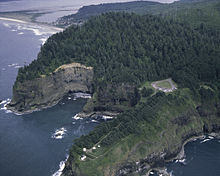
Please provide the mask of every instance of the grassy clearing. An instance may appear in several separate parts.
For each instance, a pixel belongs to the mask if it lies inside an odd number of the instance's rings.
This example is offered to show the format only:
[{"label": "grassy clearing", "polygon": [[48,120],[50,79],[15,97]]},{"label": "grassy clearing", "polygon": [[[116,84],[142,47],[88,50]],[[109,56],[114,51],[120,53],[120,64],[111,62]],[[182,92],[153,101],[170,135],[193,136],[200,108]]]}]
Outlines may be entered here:
[{"label": "grassy clearing", "polygon": [[156,86],[161,87],[159,88],[171,89],[172,87],[170,83],[166,80],[162,81],[158,81],[160,82],[156,83]]},{"label": "grassy clearing", "polygon": [[174,82],[171,78],[168,78],[168,79],[156,81],[151,83],[151,85],[154,89],[162,91],[166,93],[168,92],[172,92],[177,89],[177,84],[175,83]]},{"label": "grassy clearing", "polygon": [[[108,171],[117,168],[118,164],[123,163],[127,160],[134,162],[138,161],[149,154],[154,152],[163,151],[163,149],[168,148],[172,144],[181,143],[181,139],[182,134],[189,130],[194,128],[193,124],[194,120],[193,117],[191,122],[185,126],[183,130],[178,131],[177,128],[180,128],[176,125],[173,125],[171,122],[173,119],[181,115],[189,109],[189,107],[193,107],[193,101],[191,98],[190,91],[186,89],[175,91],[172,95],[175,101],[171,99],[167,104],[165,103],[161,106],[157,106],[157,113],[155,113],[155,119],[151,123],[145,122],[138,123],[137,126],[139,130],[139,135],[132,134],[125,137],[120,140],[120,141],[113,145],[98,148],[93,151],[87,153],[95,157],[90,157],[83,161],[79,162],[80,168],[88,175],[103,175],[103,171],[110,172]],[[177,129],[178,134],[175,134]],[[178,104],[178,106],[175,105]]]}]

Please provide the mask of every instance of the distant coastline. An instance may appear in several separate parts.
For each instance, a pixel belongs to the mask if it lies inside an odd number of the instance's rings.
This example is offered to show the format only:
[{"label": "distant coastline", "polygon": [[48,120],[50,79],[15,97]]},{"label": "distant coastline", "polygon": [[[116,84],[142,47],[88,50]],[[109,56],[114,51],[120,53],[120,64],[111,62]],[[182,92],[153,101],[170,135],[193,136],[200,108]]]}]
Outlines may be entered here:
[{"label": "distant coastline", "polygon": [[24,18],[22,21],[22,19],[7,17],[1,16],[0,14],[0,21],[3,20],[1,21],[6,21],[18,23],[34,25],[38,24],[38,25],[42,27],[46,27],[54,30],[58,32],[63,31],[63,28],[55,26],[52,25],[48,23],[48,24],[37,22],[31,21],[33,22],[27,21],[26,22]]},{"label": "distant coastline", "polygon": [[9,21],[21,23],[26,23],[28,22],[16,19],[3,17],[0,17],[0,20]]}]

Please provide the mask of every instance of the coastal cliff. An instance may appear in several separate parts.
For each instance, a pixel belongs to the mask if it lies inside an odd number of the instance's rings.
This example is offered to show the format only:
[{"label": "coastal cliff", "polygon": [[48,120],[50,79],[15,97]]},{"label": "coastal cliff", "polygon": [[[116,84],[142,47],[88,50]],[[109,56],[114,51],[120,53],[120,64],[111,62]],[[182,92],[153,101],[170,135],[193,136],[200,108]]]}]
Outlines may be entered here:
[{"label": "coastal cliff", "polygon": [[[14,90],[14,96],[9,108],[17,111],[26,112],[55,104],[66,93],[74,91],[92,92],[93,96],[84,108],[85,112],[98,111],[120,111],[116,118],[100,124],[89,134],[76,139],[70,151],[70,155],[63,172],[65,176],[82,176],[137,175],[146,174],[152,168],[162,166],[166,160],[171,159],[177,155],[185,141],[192,137],[211,131],[219,131],[220,123],[220,86],[219,82],[220,78],[220,47],[219,32],[210,31],[202,25],[196,30],[187,25],[163,18],[150,16],[139,16],[134,14],[116,13],[108,13],[99,17],[93,18],[81,26],[72,26],[64,31],[49,38],[42,47],[37,59],[28,66],[19,69]],[[87,69],[85,74],[78,73],[73,79],[68,79],[72,76],[62,76],[67,68],[58,66],[71,62],[86,63],[94,68],[94,82],[84,78],[91,75],[91,69]],[[172,78],[178,85],[178,89],[174,88],[169,80],[157,81],[168,77]],[[76,73],[71,70],[71,75]],[[151,84],[156,90],[152,90]],[[56,69],[54,73],[49,73]],[[170,89],[173,91],[165,91]]]},{"label": "coastal cliff", "polygon": [[[181,151],[184,144],[191,139],[210,132],[218,133],[220,130],[220,103],[218,97],[218,92],[212,95],[210,99],[205,99],[200,94],[196,94],[186,89],[180,89],[172,93],[166,95],[162,93],[158,93],[149,98],[146,102],[135,107],[135,111],[130,111],[122,114],[112,121],[96,129],[92,133],[77,140],[70,151],[70,155],[63,172],[63,176],[86,176],[95,175],[100,176],[147,175],[152,169],[164,167],[166,162],[172,160],[178,156]],[[103,131],[102,134],[97,137],[98,132]],[[106,128],[109,128],[108,132],[104,133]],[[89,139],[92,141],[89,143]],[[121,125],[123,121],[123,126]]]},{"label": "coastal cliff", "polygon": [[12,100],[8,106],[8,110],[9,109],[15,112],[22,113],[30,112],[50,106],[55,104],[66,94],[70,92],[79,92],[92,93],[92,85],[94,72],[92,67],[87,67],[78,63],[67,64],[63,65],[58,68],[52,73],[48,75],[43,75],[39,78],[35,78],[34,80],[27,80],[22,83],[18,83],[13,89],[13,96]]}]

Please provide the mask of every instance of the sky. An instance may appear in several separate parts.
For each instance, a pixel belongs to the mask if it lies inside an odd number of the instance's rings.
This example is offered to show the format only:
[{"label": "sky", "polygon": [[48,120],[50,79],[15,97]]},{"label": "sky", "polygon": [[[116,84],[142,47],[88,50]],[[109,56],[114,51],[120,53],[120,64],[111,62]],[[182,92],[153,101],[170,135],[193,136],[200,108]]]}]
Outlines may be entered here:
[{"label": "sky", "polygon": [[[135,1],[133,0],[14,0],[0,0],[0,12],[7,11],[23,10],[30,9],[35,9],[33,10],[42,9],[49,9],[51,8],[62,9],[65,7],[70,7],[74,9],[78,9],[83,6],[87,5],[105,3],[124,2]],[[173,0],[150,0],[152,1],[164,3],[170,3],[175,1]]]},{"label": "sky", "polygon": [[[136,1],[134,0],[0,0],[0,12],[10,12],[15,11],[32,10],[45,13],[46,14],[37,18],[37,21],[42,22],[51,22],[56,21],[57,18],[68,15],[76,13],[81,7],[90,5],[94,4],[109,3],[123,2],[127,2]],[[171,3],[175,1],[176,0],[152,0],[150,1],[165,3]]]}]

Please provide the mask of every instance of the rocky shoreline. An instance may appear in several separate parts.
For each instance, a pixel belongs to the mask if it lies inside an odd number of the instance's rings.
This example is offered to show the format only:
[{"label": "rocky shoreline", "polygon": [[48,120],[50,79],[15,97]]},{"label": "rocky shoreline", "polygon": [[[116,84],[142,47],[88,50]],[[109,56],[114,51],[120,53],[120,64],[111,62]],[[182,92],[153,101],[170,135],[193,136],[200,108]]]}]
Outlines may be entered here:
[{"label": "rocky shoreline", "polygon": [[[170,162],[179,161],[181,162],[184,161],[185,153],[184,149],[185,145],[198,139],[204,139],[204,141],[209,140],[215,138],[220,138],[220,123],[216,122],[210,122],[210,124],[204,124],[203,130],[197,133],[192,132],[182,138],[183,140],[182,144],[178,147],[176,147],[180,149],[174,150],[172,149],[169,151],[160,150],[160,151],[153,153],[152,153],[145,158],[140,160],[141,161],[131,164],[133,163],[128,163],[121,167],[118,171],[116,175],[119,176],[123,176],[129,173],[139,173],[146,176],[149,176],[154,172],[158,173],[161,176],[171,176],[167,171],[166,167],[165,169],[165,164]],[[172,146],[178,146],[180,145],[176,144]],[[171,150],[173,151],[172,153]]]},{"label": "rocky shoreline", "polygon": [[[50,102],[47,104],[38,105],[38,106],[31,110],[25,111],[26,112],[21,112],[17,110],[15,110],[17,109],[9,104],[11,103],[6,104],[7,110],[13,111],[12,112],[19,115],[28,114],[35,112],[44,110],[45,109],[50,108],[56,105],[61,101],[63,97],[62,98],[52,102]],[[86,93],[79,92],[75,92],[74,94],[73,92],[74,98],[75,99],[81,98],[88,99],[90,96],[91,98],[91,95]],[[81,113],[83,114],[82,117],[88,117],[91,116],[89,115],[94,113],[91,113]]]},{"label": "rocky shoreline", "polygon": [[[183,160],[185,156],[185,145],[198,139],[202,139],[204,136],[205,135],[202,135],[198,136],[192,137],[186,140],[183,144],[181,150],[176,157],[170,158],[172,159],[165,160],[165,163],[174,162],[174,160]],[[153,168],[148,171],[146,175],[146,176],[150,176],[152,172],[157,172],[159,175],[164,176],[171,176],[169,172],[166,171],[168,170],[164,167],[160,168]]]},{"label": "rocky shoreline", "polygon": [[[106,111],[101,111],[83,112],[83,111],[79,113],[78,112],[77,117],[81,119],[82,118],[89,118],[93,119],[98,120],[101,118],[105,120],[108,120],[114,118],[118,115],[120,114],[120,112]],[[61,100],[62,99],[52,102],[48,103],[50,104],[40,106],[39,104],[38,107],[32,110],[30,110],[23,112],[18,111],[12,106],[10,106],[10,103],[6,105],[7,109],[14,113],[14,114],[19,115],[29,114],[34,112],[41,111],[45,109],[50,108],[58,104]],[[79,98],[83,98],[88,99],[87,96],[84,97],[78,96],[77,95],[76,99]],[[75,94],[80,93],[82,92],[76,92],[78,93],[73,93]],[[1,104],[1,100],[0,102]]]},{"label": "rocky shoreline", "polygon": [[70,64],[63,65],[58,68],[52,73],[47,76],[43,75],[39,78],[35,78],[34,80],[29,80],[22,82],[17,82],[13,88],[13,97],[11,102],[7,106],[8,109],[16,113],[23,114],[29,113],[50,107],[56,105],[63,97],[69,93],[79,92],[86,93],[91,93],[92,91],[93,74],[94,74],[92,67],[87,67],[78,63],[72,63]]},{"label": "rocky shoreline", "polygon": [[102,111],[94,111],[89,113],[81,112],[76,115],[80,118],[91,118],[95,119],[99,117],[100,116],[101,116],[107,119],[111,119],[116,117],[119,113],[118,112]]},{"label": "rocky shoreline", "polygon": [[34,109],[23,111],[24,112],[18,111],[14,106],[13,107],[10,103],[6,105],[7,109],[8,110],[12,111],[12,113],[19,115],[30,114],[34,112],[36,112],[41,111],[45,109],[50,108],[58,104],[60,100],[55,101],[51,102],[47,104],[36,105],[38,106],[33,108]]},{"label": "rocky shoreline", "polygon": [[[220,137],[220,133],[214,133],[206,134],[204,133],[203,135],[199,135],[199,136],[192,137],[188,139],[183,143],[182,148],[178,155],[175,157],[165,161],[165,163],[174,162],[175,160],[177,161],[184,160],[185,156],[185,145],[191,142],[195,141],[199,139],[201,140],[207,138],[205,137],[210,136],[214,138],[219,139]],[[146,175],[147,176],[149,176],[154,172],[158,173],[160,176],[173,176],[168,172],[166,167],[156,167],[158,168],[153,168],[148,171]]]}]

